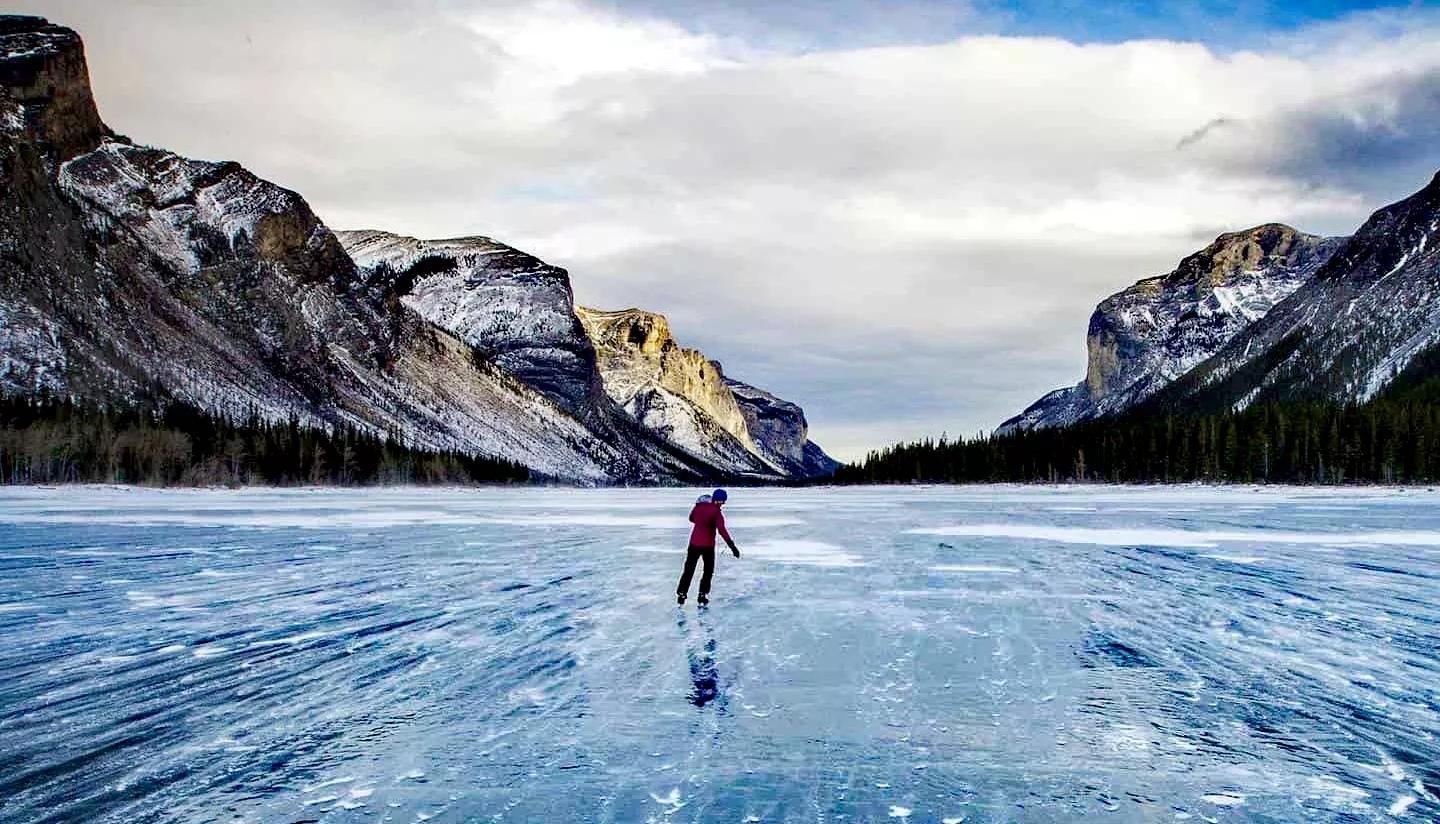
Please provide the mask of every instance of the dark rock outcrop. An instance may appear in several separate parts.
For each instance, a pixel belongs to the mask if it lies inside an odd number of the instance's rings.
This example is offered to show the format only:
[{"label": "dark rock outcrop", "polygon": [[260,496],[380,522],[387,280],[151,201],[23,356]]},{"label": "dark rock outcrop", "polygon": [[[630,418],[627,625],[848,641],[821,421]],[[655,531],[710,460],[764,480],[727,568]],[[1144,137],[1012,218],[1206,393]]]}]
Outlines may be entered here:
[{"label": "dark rock outcrop", "polygon": [[110,133],[101,120],[93,98],[82,41],[75,31],[49,23],[45,18],[16,15],[0,15],[0,83],[11,100],[20,106],[20,115],[27,138],[53,152],[55,160],[64,160],[97,147]]}]

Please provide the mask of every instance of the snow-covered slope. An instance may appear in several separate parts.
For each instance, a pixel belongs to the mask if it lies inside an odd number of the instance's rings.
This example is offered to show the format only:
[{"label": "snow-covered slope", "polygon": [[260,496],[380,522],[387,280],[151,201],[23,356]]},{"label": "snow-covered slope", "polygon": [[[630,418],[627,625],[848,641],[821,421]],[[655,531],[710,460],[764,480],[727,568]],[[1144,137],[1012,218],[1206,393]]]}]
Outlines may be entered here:
[{"label": "snow-covered slope", "polygon": [[1280,224],[1266,224],[1249,230],[1221,235],[1212,244],[1182,260],[1173,272],[1141,281],[1099,303],[1091,318],[1087,335],[1088,363],[1086,378],[1076,385],[1055,390],[1000,427],[1001,431],[1065,425],[1132,407],[1156,393],[1223,348],[1231,339],[1267,314],[1275,306],[1310,280],[1344,240],[1305,234]]},{"label": "snow-covered slope", "polygon": [[588,409],[602,393],[593,348],[577,317],[567,271],[483,236],[427,241],[373,230],[336,233],[343,245],[370,282],[384,291],[400,295],[402,302],[429,321],[455,334],[489,359],[571,410]]}]

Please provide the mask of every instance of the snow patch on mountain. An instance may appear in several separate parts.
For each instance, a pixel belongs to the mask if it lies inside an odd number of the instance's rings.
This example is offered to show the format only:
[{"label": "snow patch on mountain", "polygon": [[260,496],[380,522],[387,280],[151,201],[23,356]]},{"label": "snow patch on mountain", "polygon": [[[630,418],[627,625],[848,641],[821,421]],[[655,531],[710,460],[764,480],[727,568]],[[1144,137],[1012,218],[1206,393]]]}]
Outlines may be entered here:
[{"label": "snow patch on mountain", "polygon": [[[251,247],[262,253],[273,250],[283,239],[269,235],[283,231],[281,223],[304,206],[297,194],[257,178],[237,164],[190,160],[166,151],[106,140],[99,148],[62,164],[58,180],[64,193],[86,204],[93,228],[102,233],[119,225],[128,227],[149,250],[161,258],[177,273],[196,274],[222,254],[243,254],[242,247]],[[331,236],[328,230],[314,221],[303,243],[318,248]]]},{"label": "snow patch on mountain", "polygon": [[64,375],[67,363],[58,328],[33,307],[18,302],[0,299],[0,392],[38,393],[61,394],[65,387]]}]

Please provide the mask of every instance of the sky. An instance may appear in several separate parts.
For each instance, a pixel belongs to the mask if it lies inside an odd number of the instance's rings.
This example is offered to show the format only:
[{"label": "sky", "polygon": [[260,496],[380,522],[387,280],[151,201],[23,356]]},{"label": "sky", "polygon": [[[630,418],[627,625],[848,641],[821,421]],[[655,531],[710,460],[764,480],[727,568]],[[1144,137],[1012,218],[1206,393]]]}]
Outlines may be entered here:
[{"label": "sky", "polygon": [[815,441],[846,460],[896,440],[987,431],[1046,392],[1084,375],[1086,321],[1098,301],[1141,278],[1164,272],[1221,233],[1276,220],[1322,234],[1349,234],[1374,210],[1421,188],[1440,167],[1440,7],[1336,2],[997,2],[689,0],[411,0],[254,0],[247,2],[12,0],[10,6],[74,27],[85,37],[97,99],[108,125],[135,140],[204,159],[232,159],[304,196],[333,229],[377,228],[428,238],[485,234],[569,269],[579,303],[602,308],[642,307],[666,314],[679,341],[723,362],[727,373],[804,405]]}]

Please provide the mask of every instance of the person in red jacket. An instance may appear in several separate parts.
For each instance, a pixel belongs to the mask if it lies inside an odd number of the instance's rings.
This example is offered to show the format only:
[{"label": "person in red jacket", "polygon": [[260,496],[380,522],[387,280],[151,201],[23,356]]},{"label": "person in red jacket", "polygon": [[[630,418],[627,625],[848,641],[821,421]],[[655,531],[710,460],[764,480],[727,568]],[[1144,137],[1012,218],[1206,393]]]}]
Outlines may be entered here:
[{"label": "person in red jacket", "polygon": [[677,589],[677,604],[684,604],[686,600],[697,562],[703,560],[704,565],[697,598],[697,605],[707,605],[715,559],[716,536],[717,532],[724,540],[735,557],[740,558],[740,552],[727,530],[722,509],[728,498],[725,489],[717,489],[710,495],[701,497],[696,503],[688,519],[694,524],[690,538],[685,564]]}]

